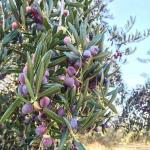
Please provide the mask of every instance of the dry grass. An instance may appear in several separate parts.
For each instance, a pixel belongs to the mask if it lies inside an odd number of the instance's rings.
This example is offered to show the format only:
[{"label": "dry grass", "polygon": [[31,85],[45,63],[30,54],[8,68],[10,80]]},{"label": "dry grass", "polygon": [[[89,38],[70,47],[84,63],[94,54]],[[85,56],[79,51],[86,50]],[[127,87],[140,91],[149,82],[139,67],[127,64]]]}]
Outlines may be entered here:
[{"label": "dry grass", "polygon": [[[102,137],[97,135],[93,137],[87,135],[83,138],[82,139],[83,142],[86,146],[87,150],[150,150],[150,144],[139,143],[125,144],[122,143],[121,140],[119,140],[117,136],[116,140],[113,134],[112,137]],[[122,144],[119,144],[120,143]]]},{"label": "dry grass", "polygon": [[112,149],[108,148],[104,145],[97,142],[92,143],[87,145],[87,150],[110,150]]},{"label": "dry grass", "polygon": [[132,139],[132,141],[122,140],[122,130],[118,130],[117,132],[112,129],[111,130],[107,132],[110,134],[104,135],[100,133],[93,134],[89,133],[80,137],[80,139],[86,146],[87,150],[150,150],[150,144],[149,142],[145,142],[145,140],[139,140],[142,142],[137,142],[135,138]]},{"label": "dry grass", "polygon": [[87,150],[150,150],[150,145],[140,144],[131,144],[125,145],[127,144],[122,144],[114,146],[109,147],[109,148],[104,145],[99,143],[100,142],[93,142],[95,143],[87,144]]}]

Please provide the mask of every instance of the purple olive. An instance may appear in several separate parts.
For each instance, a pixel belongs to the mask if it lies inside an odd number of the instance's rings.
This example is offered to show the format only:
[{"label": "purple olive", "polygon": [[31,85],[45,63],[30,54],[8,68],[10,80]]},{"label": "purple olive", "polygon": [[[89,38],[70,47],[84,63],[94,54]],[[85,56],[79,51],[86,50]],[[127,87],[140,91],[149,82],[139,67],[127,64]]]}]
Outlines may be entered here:
[{"label": "purple olive", "polygon": [[23,84],[22,89],[22,93],[23,95],[27,95],[28,94],[28,90],[25,84],[24,86]]},{"label": "purple olive", "polygon": [[31,6],[27,6],[25,10],[26,10],[26,13],[31,13],[32,11],[32,7]]},{"label": "purple olive", "polygon": [[46,76],[43,76],[42,82],[43,84],[47,84],[48,82],[48,80]]},{"label": "purple olive", "polygon": [[82,61],[78,60],[74,63],[74,67],[77,69],[81,67],[82,65]]},{"label": "purple olive", "polygon": [[18,92],[19,94],[23,94],[22,91],[22,87],[24,86],[19,84],[18,87]]},{"label": "purple olive", "polygon": [[97,54],[98,54],[99,50],[98,46],[92,46],[90,49],[91,54],[94,56]]},{"label": "purple olive", "polygon": [[97,85],[97,78],[96,77],[92,79],[89,81],[89,88],[91,89],[95,89]]},{"label": "purple olive", "polygon": [[18,24],[15,20],[11,25],[12,26],[12,30],[13,28],[14,30],[18,28],[19,25]]},{"label": "purple olive", "polygon": [[63,107],[61,107],[57,109],[57,114],[62,117],[65,115],[65,112]]},{"label": "purple olive", "polygon": [[65,77],[65,79],[64,83],[67,87],[71,87],[72,88],[74,86],[75,82],[74,78],[70,77]]},{"label": "purple olive", "polygon": [[25,65],[23,69],[23,73],[27,73],[27,65]]},{"label": "purple olive", "polygon": [[41,122],[42,121],[46,119],[46,114],[42,112],[39,112],[38,118]]},{"label": "purple olive", "polygon": [[114,58],[117,59],[118,58],[117,54],[114,54]]},{"label": "purple olive", "polygon": [[106,128],[110,128],[111,127],[111,123],[109,122],[108,122],[104,124],[105,129]]},{"label": "purple olive", "polygon": [[70,43],[71,43],[71,38],[68,36],[66,36],[63,40],[64,44],[66,44],[66,45]]},{"label": "purple olive", "polygon": [[39,30],[39,31],[44,29],[44,28],[43,24],[39,23],[36,24],[36,29]]},{"label": "purple olive", "polygon": [[49,75],[49,70],[47,68],[44,74],[44,76],[48,77]]},{"label": "purple olive", "polygon": [[83,57],[86,59],[90,58],[92,55],[91,56],[91,51],[89,50],[85,50],[83,53]]},{"label": "purple olive", "polygon": [[58,78],[59,80],[64,81],[65,79],[65,75],[59,75]]},{"label": "purple olive", "polygon": [[73,80],[75,81],[75,85],[78,89],[80,87],[80,83],[77,79]]},{"label": "purple olive", "polygon": [[70,146],[70,150],[77,150],[77,148],[75,144],[73,142]]},{"label": "purple olive", "polygon": [[76,73],[76,69],[74,67],[70,66],[67,68],[67,72],[70,77],[74,76]]},{"label": "purple olive", "polygon": [[69,10],[66,10],[66,8],[63,12],[63,16],[67,17],[68,15],[69,17]]},{"label": "purple olive", "polygon": [[22,108],[22,113],[24,114],[28,114],[32,112],[33,111],[33,107],[32,104],[28,103],[26,104],[24,104]]},{"label": "purple olive", "polygon": [[51,100],[50,101],[49,97],[45,97],[47,96],[43,97],[40,99],[40,106],[42,107],[46,107],[50,104]]},{"label": "purple olive", "polygon": [[38,136],[42,136],[46,131],[46,126],[43,124],[39,125],[35,130],[35,131]]},{"label": "purple olive", "polygon": [[42,143],[44,147],[45,148],[49,148],[53,143],[53,139],[48,135],[43,135]]},{"label": "purple olive", "polygon": [[72,105],[70,109],[72,111],[70,112],[75,112],[76,110],[76,105]]},{"label": "purple olive", "polygon": [[20,84],[24,85],[22,84],[25,84],[25,77],[24,73],[20,73],[18,78],[18,82],[19,80]]},{"label": "purple olive", "polygon": [[32,15],[32,19],[37,23],[38,23],[42,24],[43,20],[43,18],[39,12],[37,7],[36,6],[32,6],[32,10],[31,11]]},{"label": "purple olive", "polygon": [[78,125],[77,120],[76,118],[71,118],[70,123],[72,128],[77,128]]}]

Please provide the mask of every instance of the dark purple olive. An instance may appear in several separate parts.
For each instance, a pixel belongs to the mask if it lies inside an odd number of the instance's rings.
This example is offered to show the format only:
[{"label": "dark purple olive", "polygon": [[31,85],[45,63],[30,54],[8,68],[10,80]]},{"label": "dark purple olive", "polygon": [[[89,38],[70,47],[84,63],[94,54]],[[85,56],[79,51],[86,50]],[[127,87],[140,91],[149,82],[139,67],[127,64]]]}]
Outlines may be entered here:
[{"label": "dark purple olive", "polygon": [[59,107],[57,110],[57,114],[62,117],[65,115],[65,112],[63,107]]},{"label": "dark purple olive", "polygon": [[76,105],[72,105],[70,109],[72,111],[70,112],[75,112],[76,110]]},{"label": "dark purple olive", "polygon": [[45,113],[41,112],[39,112],[38,119],[41,121],[45,120],[47,117]]},{"label": "dark purple olive", "polygon": [[67,72],[70,77],[74,76],[76,74],[76,70],[73,66],[69,66],[67,69]]},{"label": "dark purple olive", "polygon": [[89,88],[91,89],[95,89],[97,85],[97,78],[96,77],[92,79],[89,81]]}]

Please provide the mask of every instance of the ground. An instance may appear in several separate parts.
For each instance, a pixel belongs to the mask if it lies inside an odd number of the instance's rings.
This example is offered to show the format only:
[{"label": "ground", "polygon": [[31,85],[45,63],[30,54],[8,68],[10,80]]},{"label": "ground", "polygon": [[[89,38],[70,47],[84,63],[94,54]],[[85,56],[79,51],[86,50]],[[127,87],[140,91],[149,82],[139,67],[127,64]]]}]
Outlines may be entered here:
[{"label": "ground", "polygon": [[138,144],[131,144],[125,145],[127,144],[121,144],[114,146],[112,146],[108,148],[103,145],[102,145],[97,142],[93,142],[95,143],[89,144],[87,146],[87,150],[150,150],[150,145]]}]

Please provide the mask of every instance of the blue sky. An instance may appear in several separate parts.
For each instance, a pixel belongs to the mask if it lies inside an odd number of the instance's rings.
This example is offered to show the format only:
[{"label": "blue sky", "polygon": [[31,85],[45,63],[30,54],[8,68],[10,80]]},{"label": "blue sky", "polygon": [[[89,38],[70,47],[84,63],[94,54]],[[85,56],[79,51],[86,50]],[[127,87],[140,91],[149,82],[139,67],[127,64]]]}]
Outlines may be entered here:
[{"label": "blue sky", "polygon": [[[110,21],[110,23],[121,27],[125,25],[130,16],[136,16],[136,22],[133,30],[137,29],[141,31],[150,28],[150,0],[114,0],[109,6],[110,12],[113,14],[114,18],[114,19]],[[150,63],[148,64],[140,63],[137,59],[138,57],[143,58],[148,58],[147,51],[150,50],[150,37],[145,40],[141,42],[132,45],[137,47],[137,51],[133,54],[127,57],[127,64],[121,66],[121,68],[123,75],[124,82],[128,85],[129,89],[136,87],[137,84],[142,84],[145,82],[146,78],[142,77],[141,75],[143,72],[149,75],[150,78]],[[149,57],[150,59],[150,54]]]}]

